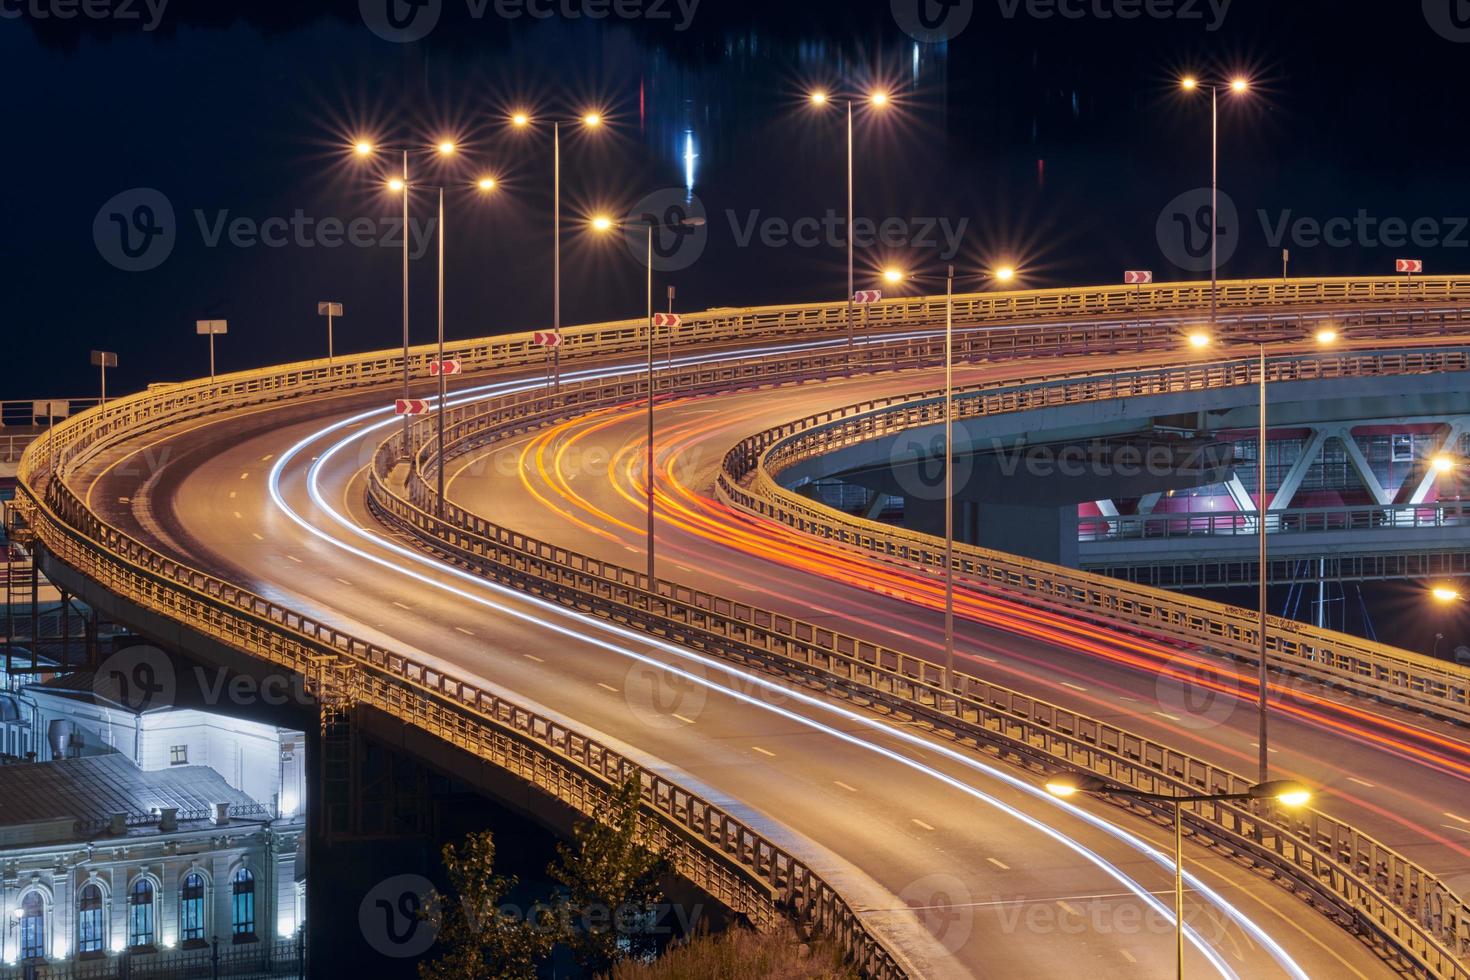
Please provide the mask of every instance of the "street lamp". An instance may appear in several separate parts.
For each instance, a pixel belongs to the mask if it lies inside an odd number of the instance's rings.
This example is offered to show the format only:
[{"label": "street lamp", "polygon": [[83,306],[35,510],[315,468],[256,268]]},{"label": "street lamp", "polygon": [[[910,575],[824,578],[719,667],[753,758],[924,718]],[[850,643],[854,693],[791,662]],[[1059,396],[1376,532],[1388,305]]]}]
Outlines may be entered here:
[{"label": "street lamp", "polygon": [[[847,303],[846,316],[848,339],[848,356],[852,356],[854,344],[854,294],[855,290],[854,213],[854,145],[853,112],[854,96],[844,96],[846,121],[847,239]],[[882,90],[873,90],[857,99],[878,110],[886,109],[892,102],[889,94]],[[829,104],[834,98],[824,90],[814,90],[807,96],[811,104],[820,108]]]},{"label": "street lamp", "polygon": [[1064,799],[1078,795],[1111,796],[1167,804],[1172,810],[1174,838],[1173,850],[1176,977],[1182,980],[1184,973],[1184,935],[1182,849],[1182,807],[1187,804],[1271,800],[1291,809],[1303,807],[1312,799],[1312,792],[1305,785],[1293,780],[1262,781],[1241,793],[1176,795],[1152,793],[1116,786],[1092,774],[1059,773],[1049,778],[1045,785],[1049,793]]},{"label": "street lamp", "polygon": [[[437,224],[437,324],[438,398],[436,408],[438,452],[439,456],[436,510],[438,517],[443,517],[445,485],[444,471],[445,467],[445,418],[447,395],[447,373],[444,368],[445,356],[445,244],[446,232],[445,209],[445,186],[433,185],[426,188],[437,191],[438,209]],[[494,190],[499,185],[494,177],[484,176],[473,186],[483,194]],[[408,193],[418,185],[399,183],[397,190],[407,199]],[[405,438],[405,452],[408,452],[408,442]]]},{"label": "street lamp", "polygon": [[[1211,306],[1210,321],[1212,328],[1217,320],[1218,255],[1218,99],[1220,83],[1214,82],[1209,85],[1211,96],[1211,207],[1210,211],[1211,291]],[[1238,76],[1228,82],[1229,91],[1238,96],[1246,95],[1250,87],[1249,81],[1243,77]],[[1184,91],[1193,92],[1203,84],[1195,76],[1185,76],[1180,81],[1180,86]]]},{"label": "street lamp", "polygon": [[[1259,420],[1257,450],[1257,524],[1259,573],[1258,578],[1258,712],[1259,780],[1264,784],[1269,778],[1268,721],[1268,554],[1267,521],[1269,509],[1267,494],[1268,395],[1266,346],[1269,341],[1292,339],[1280,336],[1236,337],[1235,343],[1258,345],[1258,360]],[[1189,344],[1197,350],[1208,349],[1214,342],[1214,337],[1206,331],[1196,330],[1187,335]],[[1337,331],[1324,327],[1315,334],[1314,339],[1319,347],[1330,347],[1338,338]]]},{"label": "street lamp", "polygon": [[[560,131],[564,121],[569,125],[579,125],[586,129],[598,129],[606,122],[600,111],[584,111],[576,120],[553,120],[553,231],[554,243],[553,266],[553,334],[559,338],[561,322],[561,288],[560,184],[561,182]],[[516,111],[510,117],[511,125],[519,130],[531,127],[536,122],[528,111]],[[552,347],[554,387],[559,390],[559,365],[560,349],[559,344]]]},{"label": "street lamp", "polygon": [[588,223],[595,232],[604,233],[633,224],[646,224],[647,310],[647,437],[645,482],[646,500],[646,552],[648,587],[650,592],[656,592],[655,558],[654,403],[655,396],[654,375],[655,336],[653,300],[653,237],[656,230],[699,227],[705,224],[705,218],[698,216],[688,216],[676,222],[660,222],[650,219],[645,222],[617,221],[605,215],[597,215]]},{"label": "street lamp", "polygon": [[1430,594],[1433,599],[1441,604],[1447,605],[1456,602],[1460,601],[1462,597],[1459,591],[1449,586],[1440,585],[1432,588]]},{"label": "street lamp", "polygon": [[[955,663],[954,602],[953,411],[953,291],[956,270],[952,264],[947,266],[944,278],[946,286],[946,304],[944,358],[945,395],[944,400],[945,490],[945,611],[944,618],[945,636],[943,685],[948,690],[952,690]],[[1017,275],[1013,266],[1003,265],[992,271],[970,275],[966,279],[1010,281]],[[882,271],[885,282],[897,285],[908,279],[933,281],[939,277],[911,276],[895,266]]]},{"label": "street lamp", "polygon": [[[402,237],[403,243],[401,265],[402,289],[403,392],[403,396],[406,400],[410,394],[409,269],[410,253],[409,216],[409,195],[410,185],[409,152],[429,153],[441,157],[453,156],[457,148],[453,140],[441,139],[433,148],[400,146],[397,150],[401,156],[401,172],[385,181],[389,192],[402,194]],[[374,156],[379,148],[369,141],[361,140],[355,144],[354,151],[358,157],[367,158]],[[408,453],[410,418],[406,413],[403,418],[403,452]]]}]

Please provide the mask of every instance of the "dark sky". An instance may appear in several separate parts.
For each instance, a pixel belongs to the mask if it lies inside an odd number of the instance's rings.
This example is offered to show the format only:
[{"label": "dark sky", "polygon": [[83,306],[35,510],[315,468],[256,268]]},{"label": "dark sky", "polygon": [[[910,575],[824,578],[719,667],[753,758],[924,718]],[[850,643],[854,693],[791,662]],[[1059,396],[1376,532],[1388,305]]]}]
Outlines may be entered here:
[{"label": "dark sky", "polygon": [[[758,3],[712,0],[620,0],[642,18],[571,19],[602,0],[556,0],[547,19],[498,17],[494,0],[422,0],[439,20],[420,42],[383,38],[387,0],[247,4],[202,0],[152,0],[90,0],[91,18],[79,0],[0,0],[0,73],[6,93],[1,252],[5,368],[0,398],[84,395],[96,385],[86,357],[92,347],[119,352],[114,390],[202,374],[207,362],[195,318],[229,318],[220,353],[222,371],[315,356],[326,348],[317,300],[345,302],[338,349],[384,348],[399,339],[399,250],[381,243],[397,206],[376,181],[381,172],[344,152],[357,131],[425,145],[450,132],[463,141],[461,169],[416,168],[423,181],[451,183],[447,244],[448,335],[462,337],[543,326],[551,319],[549,132],[511,133],[503,120],[513,106],[532,106],[541,121],[599,104],[612,125],[597,138],[575,133],[564,142],[564,323],[637,315],[642,305],[642,268],[620,243],[594,240],[579,223],[594,208],[622,214],[651,193],[661,206],[687,197],[685,151],[694,152],[693,190],[709,220],[702,252],[680,251],[659,284],[677,282],[681,309],[839,298],[845,291],[840,228],[822,245],[783,244],[779,224],[844,208],[842,133],[837,112],[817,116],[800,97],[814,83],[838,92],[884,84],[897,100],[888,113],[857,118],[858,214],[894,228],[891,243],[861,250],[862,284],[883,261],[936,271],[948,257],[947,228],[962,271],[1014,261],[1035,286],[1117,281],[1124,268],[1153,268],[1161,279],[1195,278],[1183,244],[1193,199],[1171,201],[1208,184],[1208,101],[1183,98],[1173,83],[1180,71],[1251,76],[1251,96],[1221,105],[1221,182],[1237,213],[1225,276],[1278,275],[1283,245],[1299,274],[1386,273],[1395,257],[1425,258],[1430,272],[1469,271],[1465,81],[1470,64],[1470,23],[1453,19],[1460,0],[1365,2],[1241,0],[1228,4],[1075,0],[1060,4],[1081,17],[1043,16],[1058,3],[973,0],[968,24],[946,43],[914,42],[887,1]],[[434,252],[413,261],[413,333],[421,343],[433,335]],[[1282,228],[1301,218],[1339,222],[1332,243]],[[504,184],[490,200],[467,191],[468,178],[493,168]],[[1397,220],[1419,243],[1383,244]],[[431,217],[430,191],[413,197],[415,221]],[[356,218],[363,244],[337,242]],[[1169,16],[1103,17],[1136,8]],[[124,227],[140,257],[120,252]],[[279,247],[255,238],[283,228]]]}]

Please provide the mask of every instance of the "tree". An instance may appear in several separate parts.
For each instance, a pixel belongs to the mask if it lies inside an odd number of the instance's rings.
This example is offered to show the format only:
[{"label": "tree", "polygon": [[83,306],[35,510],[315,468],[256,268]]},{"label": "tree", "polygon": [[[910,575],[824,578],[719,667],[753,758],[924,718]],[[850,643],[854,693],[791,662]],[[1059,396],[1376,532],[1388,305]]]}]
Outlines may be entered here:
[{"label": "tree", "polygon": [[441,851],[453,895],[432,894],[425,916],[438,925],[437,944],[441,951],[437,959],[419,964],[420,980],[479,980],[488,976],[510,980],[536,980],[536,964],[547,957],[556,938],[554,927],[549,921],[520,913],[501,902],[518,883],[515,877],[496,875],[493,871],[495,847],[490,831],[471,833],[460,846],[447,843]]},{"label": "tree", "polygon": [[549,875],[566,889],[560,903],[563,936],[581,966],[589,973],[602,973],[626,957],[646,958],[656,952],[655,928],[658,903],[662,902],[661,879],[672,870],[666,855],[643,844],[638,833],[638,816],[642,793],[641,778],[636,771],[621,785],[601,818],[582,821],[574,829],[574,843],[558,845],[558,861],[548,869]]}]

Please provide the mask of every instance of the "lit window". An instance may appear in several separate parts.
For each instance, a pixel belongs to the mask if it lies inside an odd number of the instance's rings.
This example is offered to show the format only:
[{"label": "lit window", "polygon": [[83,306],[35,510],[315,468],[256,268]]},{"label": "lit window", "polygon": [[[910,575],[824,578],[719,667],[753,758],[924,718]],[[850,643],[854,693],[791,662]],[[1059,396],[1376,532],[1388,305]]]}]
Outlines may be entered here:
[{"label": "lit window", "polygon": [[154,887],[148,879],[139,879],[133,885],[129,893],[128,905],[129,947],[148,947],[153,945],[155,940],[154,915]]},{"label": "lit window", "polygon": [[104,951],[106,946],[105,921],[103,913],[103,895],[100,887],[94,883],[88,883],[81,889],[78,902],[78,953],[99,953]]},{"label": "lit window", "polygon": [[237,943],[252,941],[256,938],[255,917],[255,882],[253,874],[247,869],[241,868],[232,876],[232,925],[233,941]]},{"label": "lit window", "polygon": [[24,896],[20,905],[21,915],[19,926],[20,934],[20,955],[23,960],[43,959],[46,954],[45,903],[41,894],[32,890]]},{"label": "lit window", "polygon": [[188,756],[187,745],[175,745],[170,747],[170,765],[188,765]]},{"label": "lit window", "polygon": [[1391,437],[1391,460],[1396,463],[1407,462],[1412,462],[1414,458],[1413,436],[1409,434],[1396,434]]},{"label": "lit window", "polygon": [[203,876],[196,872],[186,876],[181,887],[180,898],[180,942],[202,941],[204,937],[204,900],[205,884]]}]

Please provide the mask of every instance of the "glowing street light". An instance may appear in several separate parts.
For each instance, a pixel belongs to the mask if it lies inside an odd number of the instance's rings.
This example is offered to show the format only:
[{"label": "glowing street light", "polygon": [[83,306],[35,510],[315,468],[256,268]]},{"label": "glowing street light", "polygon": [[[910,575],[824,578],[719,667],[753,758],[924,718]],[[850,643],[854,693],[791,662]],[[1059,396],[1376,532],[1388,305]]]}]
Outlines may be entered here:
[{"label": "glowing street light", "polygon": [[590,223],[592,228],[599,232],[606,232],[612,230],[616,223],[610,218],[604,215],[598,215],[593,218]]},{"label": "glowing street light", "polygon": [[889,268],[883,271],[883,277],[885,281],[891,284],[897,284],[903,282],[905,278],[904,272],[896,268]]},{"label": "glowing street light", "polygon": [[355,144],[354,151],[359,156],[370,156],[374,151],[374,147],[371,143],[364,141],[360,141]]},{"label": "glowing street light", "polygon": [[[564,120],[553,120],[553,129],[553,334],[560,338],[561,314],[560,290],[561,282],[560,184],[561,173],[560,150],[560,131]],[[575,119],[565,121],[569,124],[577,124],[587,129],[598,129],[604,124],[604,118],[599,111],[587,110]],[[525,111],[516,111],[509,119],[515,128],[525,129],[530,127],[533,121],[529,113]],[[559,391],[560,373],[559,369],[560,349],[558,345],[552,347],[553,369],[553,387]]]},{"label": "glowing street light", "polygon": [[1191,346],[1196,349],[1204,349],[1210,347],[1213,341],[1209,333],[1202,331],[1196,331],[1188,334],[1188,341]]},{"label": "glowing street light", "polygon": [[1443,474],[1451,472],[1457,468],[1458,464],[1455,458],[1447,454],[1440,453],[1431,458],[1430,462],[1430,466],[1433,471],[1438,474]]},{"label": "glowing street light", "polygon": [[1184,978],[1184,929],[1182,851],[1182,807],[1186,804],[1270,800],[1290,809],[1302,808],[1311,801],[1313,793],[1306,785],[1293,780],[1277,780],[1258,783],[1239,793],[1175,795],[1152,793],[1116,786],[1092,774],[1058,773],[1048,778],[1044,787],[1053,795],[1066,800],[1077,795],[1112,796],[1165,804],[1172,809],[1174,837],[1173,861],[1174,867],[1174,909],[1176,948],[1176,978]]},{"label": "glowing street light", "polygon": [[1319,344],[1328,345],[1335,343],[1339,338],[1339,333],[1334,329],[1329,327],[1320,329],[1314,337]]},{"label": "glowing street light", "polygon": [[1430,590],[1431,597],[1436,601],[1442,604],[1449,604],[1459,601],[1462,597],[1459,591],[1449,586],[1436,586]]},{"label": "glowing street light", "polygon": [[454,142],[445,140],[440,142],[437,146],[437,150],[441,156],[446,156],[455,154],[457,147]]},{"label": "glowing street light", "polygon": [[1001,266],[995,270],[994,277],[997,281],[1004,282],[1011,282],[1016,277],[1016,272],[1014,268],[1010,266]]},{"label": "glowing street light", "polygon": [[482,191],[493,191],[498,185],[498,181],[493,177],[487,176],[479,179],[476,186]]},{"label": "glowing street light", "polygon": [[403,179],[397,177],[393,177],[388,180],[386,185],[389,191],[396,193],[400,193],[404,191],[407,185]]},{"label": "glowing street light", "polygon": [[[854,158],[853,97],[849,94],[845,99],[846,133],[847,221],[846,227],[847,249],[847,308],[846,313],[849,357],[853,354],[854,342],[854,309],[853,296],[855,291],[854,194]],[[873,90],[860,100],[877,109],[887,108],[891,101],[890,95],[884,90]],[[833,99],[827,91],[819,89],[808,93],[809,100],[814,106],[824,107]]]},{"label": "glowing street light", "polygon": [[[1219,84],[1211,84],[1211,207],[1210,211],[1211,233],[1211,325],[1215,325],[1217,314],[1218,278],[1218,100]],[[1243,77],[1237,76],[1229,82],[1229,89],[1238,96],[1246,94],[1250,87],[1248,80]],[[1194,92],[1202,84],[1195,76],[1185,76],[1180,81],[1180,88],[1187,92]]]}]

